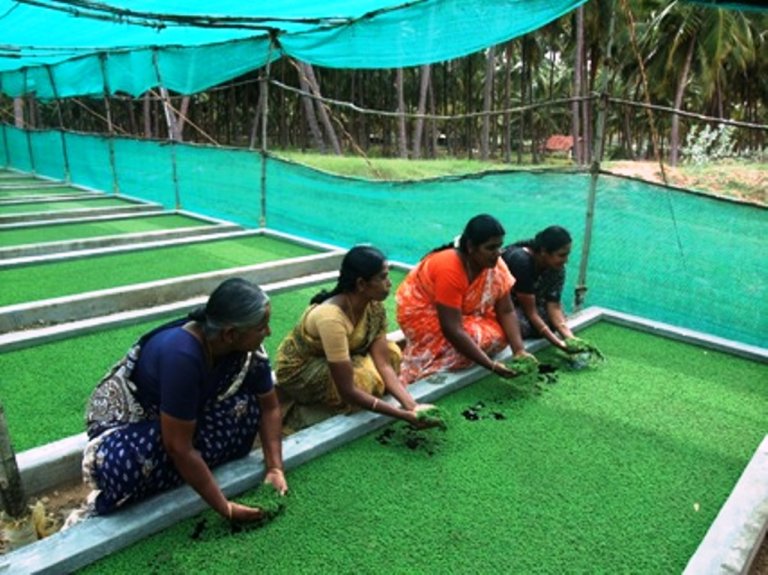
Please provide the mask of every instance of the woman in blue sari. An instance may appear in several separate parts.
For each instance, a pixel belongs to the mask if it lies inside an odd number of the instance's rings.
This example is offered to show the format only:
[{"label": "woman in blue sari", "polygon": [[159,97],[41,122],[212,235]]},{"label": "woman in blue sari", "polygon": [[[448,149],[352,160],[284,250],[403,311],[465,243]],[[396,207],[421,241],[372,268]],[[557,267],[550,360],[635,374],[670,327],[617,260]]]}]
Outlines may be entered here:
[{"label": "woman in blue sari", "polygon": [[260,521],[264,516],[262,510],[228,501],[218,485],[210,469],[250,453],[259,432],[267,469],[265,480],[283,494],[287,491],[281,452],[281,415],[269,364],[261,342],[269,335],[270,306],[268,297],[258,286],[240,278],[231,278],[218,286],[205,305],[190,313],[187,318],[167,323],[142,336],[125,357],[107,373],[91,397],[86,414],[88,439],[83,462],[84,477],[95,489],[95,513],[104,514],[186,482],[222,517],[235,522]]}]

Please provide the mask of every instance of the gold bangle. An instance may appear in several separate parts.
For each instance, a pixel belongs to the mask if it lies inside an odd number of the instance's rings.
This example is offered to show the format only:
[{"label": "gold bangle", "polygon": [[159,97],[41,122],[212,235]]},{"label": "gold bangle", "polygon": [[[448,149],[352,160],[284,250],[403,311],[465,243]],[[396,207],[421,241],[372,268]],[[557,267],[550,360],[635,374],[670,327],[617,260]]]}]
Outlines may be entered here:
[{"label": "gold bangle", "polygon": [[228,514],[228,519],[231,523],[232,521],[232,517],[233,513],[232,508],[233,510],[232,504],[231,502],[227,502]]},{"label": "gold bangle", "polygon": [[378,404],[379,403],[379,399],[378,398],[374,398],[374,402],[373,400],[370,410],[372,411],[375,411],[376,407]]},{"label": "gold bangle", "polygon": [[273,471],[276,471],[284,475],[284,471],[282,468],[278,467],[272,467],[267,470],[267,474],[268,474]]}]

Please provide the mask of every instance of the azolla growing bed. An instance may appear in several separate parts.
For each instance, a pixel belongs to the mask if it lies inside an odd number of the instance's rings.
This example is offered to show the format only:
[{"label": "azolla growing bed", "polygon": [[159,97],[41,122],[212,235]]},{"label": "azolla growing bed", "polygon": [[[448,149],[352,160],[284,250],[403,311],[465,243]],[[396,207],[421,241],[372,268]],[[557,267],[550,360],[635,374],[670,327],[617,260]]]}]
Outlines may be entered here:
[{"label": "azolla growing bed", "polygon": [[[140,335],[168,320],[183,316],[181,311],[174,314],[119,327],[97,329],[90,333],[42,343],[25,348],[3,352],[3,360],[0,364],[0,387],[14,448],[18,452],[49,443],[84,431],[83,417],[86,400],[101,376],[121,357]],[[287,290],[271,295],[272,308],[271,325],[272,335],[264,342],[269,354],[273,356],[280,341],[297,322],[312,296],[322,289],[331,289],[334,283],[323,283]],[[390,318],[394,317],[394,298],[390,297],[386,302]],[[392,272],[392,279],[398,285],[404,276],[404,272]],[[54,402],[49,401],[52,394],[58,399]],[[391,328],[395,327],[392,319]]]},{"label": "azolla growing bed", "polygon": [[206,227],[212,225],[212,222],[184,215],[174,214],[159,214],[152,216],[144,216],[124,217],[98,221],[75,223],[50,223],[43,225],[19,227],[15,229],[0,229],[0,235],[3,247],[71,240],[84,240],[88,238],[114,236],[126,234],[194,227]]},{"label": "azolla growing bed", "polygon": [[0,216],[24,214],[41,214],[47,212],[61,212],[71,210],[76,210],[96,208],[119,207],[134,206],[138,204],[135,201],[125,200],[117,198],[98,196],[97,197],[79,200],[66,200],[43,202],[31,202],[0,205]]},{"label": "azolla growing bed", "polygon": [[205,272],[318,253],[317,250],[291,242],[261,235],[254,235],[235,239],[202,241],[178,246],[158,247],[124,253],[94,256],[88,258],[50,263],[37,264],[4,270],[0,270],[0,282],[4,287],[0,296],[0,306],[64,296],[97,290]]},{"label": "azolla growing bed", "polygon": [[[601,321],[579,333],[600,346],[608,360],[598,367],[576,371],[550,350],[538,353],[541,362],[555,369],[526,381],[504,381],[477,369],[418,382],[411,390],[424,401],[435,401],[448,415],[448,430],[415,431],[402,424],[365,413],[335,418],[288,438],[284,445],[291,489],[283,514],[261,529],[232,530],[209,510],[179,522],[171,521],[172,501],[189,503],[197,499],[187,488],[165,495],[111,517],[90,519],[70,531],[51,537],[49,552],[61,556],[57,568],[74,569],[102,554],[112,554],[82,571],[86,573],[173,572],[238,573],[255,558],[271,573],[391,572],[396,573],[547,573],[586,572],[679,573],[685,569],[764,437],[768,392],[765,382],[765,349],[748,359]],[[250,474],[254,485],[264,470],[259,458],[252,456],[219,472],[227,490]],[[168,524],[167,529],[118,552],[114,550]],[[86,536],[109,533],[100,550]],[[260,491],[252,489],[239,496],[240,501],[255,502]],[[31,549],[17,556],[21,569],[33,554],[42,552]],[[359,438],[318,458],[324,452],[356,433]],[[142,536],[125,526],[144,519]]]}]

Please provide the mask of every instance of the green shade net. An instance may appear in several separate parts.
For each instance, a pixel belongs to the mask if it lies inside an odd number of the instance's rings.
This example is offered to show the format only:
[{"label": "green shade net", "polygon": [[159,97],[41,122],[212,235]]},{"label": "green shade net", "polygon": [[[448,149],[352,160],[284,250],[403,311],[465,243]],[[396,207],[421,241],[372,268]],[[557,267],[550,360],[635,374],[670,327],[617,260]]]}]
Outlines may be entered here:
[{"label": "green shade net", "polygon": [[3,33],[0,48],[0,90],[11,97],[33,92],[40,99],[120,92],[136,96],[157,85],[185,94],[195,93],[261,67],[284,55],[321,66],[344,68],[396,68],[449,60],[503,42],[539,28],[581,5],[586,0],[432,0],[409,2],[386,0],[328,1],[293,0],[289,2],[249,3],[238,0],[203,0],[193,3],[180,0],[155,0],[103,3],[44,0],[30,4],[9,0],[0,0],[0,24]]},{"label": "green shade net", "polygon": [[[500,171],[471,176],[389,183],[339,177],[267,156],[264,191],[261,186],[263,156],[257,153],[241,150],[142,141],[66,135],[72,181],[107,190],[117,181],[119,193],[235,222],[251,229],[260,226],[343,247],[367,242],[382,248],[391,260],[414,264],[426,253],[458,236],[469,218],[481,212],[495,215],[506,227],[508,243],[534,236],[536,232],[554,223],[570,230],[574,243],[563,299],[567,310],[571,307],[583,242],[590,179],[587,174],[561,171]],[[603,174],[598,180],[591,250],[588,261],[586,305],[599,305],[762,347],[768,328],[768,254],[765,241],[768,222],[767,208]],[[48,155],[29,157],[26,132],[7,126],[4,131],[10,144],[7,153],[14,168],[27,169],[33,164],[51,169],[43,175],[63,178],[62,148],[58,134],[29,133],[34,148],[49,143]],[[115,172],[109,161],[109,145],[115,146]]]}]

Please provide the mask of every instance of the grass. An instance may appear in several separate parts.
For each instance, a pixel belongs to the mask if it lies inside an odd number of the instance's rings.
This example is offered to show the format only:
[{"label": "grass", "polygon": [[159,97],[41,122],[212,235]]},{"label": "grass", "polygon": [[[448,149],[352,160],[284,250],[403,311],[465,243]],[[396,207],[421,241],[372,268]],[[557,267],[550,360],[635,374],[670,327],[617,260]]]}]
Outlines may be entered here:
[{"label": "grass", "polygon": [[[86,401],[99,379],[122,356],[141,334],[166,321],[184,315],[177,314],[169,317],[116,328],[112,328],[19,350],[3,353],[3,359],[0,363],[0,391],[15,451],[21,451],[82,432],[84,428],[83,418]],[[332,289],[333,282],[280,293],[272,296],[272,335],[264,342],[270,357],[274,357],[280,341],[297,322],[312,296],[322,289]],[[394,323],[394,298],[392,294],[386,301],[391,330],[397,329]],[[403,280],[404,272],[392,272],[391,276],[395,287]],[[55,394],[56,401],[51,401],[51,394]]]},{"label": "grass", "polygon": [[[666,573],[681,572],[764,435],[764,418],[768,403],[761,364],[602,323],[583,332],[605,352],[609,361],[598,369],[559,372],[558,382],[539,394],[525,393],[492,375],[437,402],[448,415],[448,430],[415,432],[398,422],[299,467],[288,474],[290,490],[283,515],[262,529],[233,533],[209,510],[83,569],[85,574],[146,572],[227,574],[239,572],[255,556],[270,573]],[[241,502],[255,501],[259,489],[240,496]]]},{"label": "grass", "polygon": [[38,213],[52,211],[60,212],[59,211],[95,208],[133,206],[137,205],[136,203],[116,198],[104,197],[97,197],[97,198],[82,200],[68,200],[49,202],[34,202],[6,205],[0,205],[0,216],[27,213]]},{"label": "grass", "polygon": [[0,271],[0,282],[4,287],[0,296],[0,306],[76,294],[89,291],[212,271],[317,253],[312,249],[285,241],[262,236],[244,238],[208,241],[185,245],[154,248],[133,252],[92,256],[84,259],[38,264]]},{"label": "grass", "polygon": [[21,245],[35,243],[51,242],[69,240],[80,240],[88,238],[180,228],[210,226],[210,222],[191,217],[173,214],[168,215],[142,216],[116,219],[109,221],[74,223],[65,223],[54,225],[48,224],[0,231],[0,241],[3,246]]},{"label": "grass", "polygon": [[[380,180],[418,180],[453,175],[460,175],[505,169],[531,169],[530,165],[505,164],[498,162],[450,158],[418,160],[412,160],[385,158],[365,158],[358,156],[339,156],[291,151],[273,152],[276,156],[313,167],[324,171],[346,176]],[[554,161],[548,167],[560,167],[568,165],[566,161]]]}]

